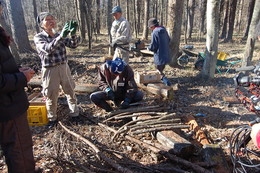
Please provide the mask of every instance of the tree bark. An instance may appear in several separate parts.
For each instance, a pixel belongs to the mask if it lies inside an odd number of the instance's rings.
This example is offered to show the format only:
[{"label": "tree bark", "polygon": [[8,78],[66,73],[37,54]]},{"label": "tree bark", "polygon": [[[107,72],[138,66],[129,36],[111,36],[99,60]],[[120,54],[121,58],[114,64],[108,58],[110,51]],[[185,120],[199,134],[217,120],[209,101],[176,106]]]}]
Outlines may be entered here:
[{"label": "tree bark", "polygon": [[85,8],[84,2],[85,4],[84,0],[75,0],[75,4],[77,11],[76,9],[77,15],[77,16],[79,23],[79,28],[80,32],[81,42],[84,42],[86,39],[85,35],[86,33],[85,24],[86,26],[85,17],[86,16],[85,13],[84,6]]},{"label": "tree bark", "polygon": [[[17,64],[20,64],[21,59],[19,54],[18,51],[18,50],[15,43],[13,42],[11,42],[10,47],[10,51],[11,51],[14,58]],[[10,35],[12,38],[12,33],[11,29],[7,24],[3,16],[3,14],[0,18],[0,23],[3,28],[4,28],[8,35]]]},{"label": "tree bark", "polygon": [[148,25],[147,23],[149,19],[149,8],[150,0],[145,0],[144,7],[144,13],[145,11],[144,16],[143,28],[143,32],[142,39],[144,40],[148,40]]},{"label": "tree bark", "polygon": [[207,7],[207,30],[206,49],[206,57],[204,63],[202,72],[202,76],[206,79],[210,79],[214,78],[215,71],[216,69],[216,65],[218,50],[218,45],[219,25],[219,1],[217,0],[208,0]]},{"label": "tree bark", "polygon": [[100,21],[100,0],[96,0],[97,11],[96,12],[96,29],[98,36],[100,33],[101,26]]},{"label": "tree bark", "polygon": [[195,10],[195,0],[189,0],[188,3],[188,15],[187,13],[188,19],[188,24],[187,28],[188,38],[191,39],[193,27],[194,16]]},{"label": "tree bark", "polygon": [[205,25],[204,27],[205,23],[206,9],[207,4],[207,0],[201,0],[200,7],[200,23],[199,34],[199,38],[200,40],[202,36],[205,31]]},{"label": "tree bark", "polygon": [[242,65],[243,67],[246,66],[251,65],[252,58],[255,45],[255,30],[257,25],[260,20],[260,1],[258,0],[257,0],[255,4],[255,5],[254,9],[250,26],[249,32],[245,49],[244,54]]},{"label": "tree bark", "polygon": [[[112,25],[112,15],[110,14],[112,10],[112,2],[111,0],[107,0],[107,26],[109,38],[109,43],[111,43],[112,39],[111,33],[110,32]],[[113,54],[113,49],[112,51],[111,47],[109,47],[109,55],[112,56]]]},{"label": "tree bark", "polygon": [[170,38],[171,38],[170,45],[170,61],[169,65],[172,67],[176,67],[178,66],[177,61],[177,59],[179,55],[179,49],[181,33],[182,16],[183,12],[183,8],[184,2],[179,0],[169,0],[168,3],[168,24],[167,26]]},{"label": "tree bark", "polygon": [[226,10],[225,8],[225,13],[224,17],[222,30],[220,38],[222,39],[226,38],[227,32],[228,17],[229,19],[228,15],[229,17],[229,0],[226,0],[225,2],[226,6],[225,4]]},{"label": "tree bark", "polygon": [[37,13],[38,15],[37,9],[36,0],[33,0],[32,3],[33,7],[33,11],[35,22],[35,28],[37,33],[41,32],[40,31],[39,26],[36,20],[37,18]]},{"label": "tree bark", "polygon": [[235,18],[237,3],[237,0],[231,0],[230,3],[229,21],[228,24],[229,24],[227,36],[225,40],[225,42],[233,41],[232,40],[233,32],[234,28]]},{"label": "tree bark", "polygon": [[21,0],[6,0],[8,12],[10,17],[10,22],[11,26],[12,34],[14,41],[17,46],[19,52],[24,53],[24,52],[33,51],[33,50],[29,43],[28,35],[24,17],[24,14],[22,5]]},{"label": "tree bark", "polygon": [[255,5],[255,0],[250,0],[248,10],[247,21],[247,25],[246,30],[244,36],[243,40],[244,39],[246,39],[248,35],[250,25],[252,18],[253,13]]}]

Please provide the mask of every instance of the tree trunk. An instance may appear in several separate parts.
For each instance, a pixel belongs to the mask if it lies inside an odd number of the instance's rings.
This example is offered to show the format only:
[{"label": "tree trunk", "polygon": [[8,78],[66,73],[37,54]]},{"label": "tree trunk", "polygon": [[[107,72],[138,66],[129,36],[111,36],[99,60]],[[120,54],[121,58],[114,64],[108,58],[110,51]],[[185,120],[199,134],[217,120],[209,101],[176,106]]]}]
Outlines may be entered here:
[{"label": "tree trunk", "polygon": [[96,27],[97,33],[99,36],[101,27],[100,20],[100,0],[96,0],[97,11],[96,12]]},{"label": "tree trunk", "polygon": [[148,38],[148,23],[147,23],[149,19],[149,1],[151,0],[145,0],[144,7],[144,12],[145,12],[144,16],[143,29],[143,33],[142,38],[143,40],[147,40]]},{"label": "tree trunk", "polygon": [[224,18],[222,30],[220,38],[222,39],[226,38],[227,32],[227,25],[228,21],[227,23],[229,16],[228,18],[229,14],[228,12],[229,8],[229,0],[226,0],[225,5],[226,3],[225,7],[226,7]]},{"label": "tree trunk", "polygon": [[202,35],[203,34],[205,30],[205,25],[204,27],[205,23],[206,9],[207,4],[207,0],[201,0],[200,7],[200,22],[199,35],[199,39],[201,39]]},{"label": "tree trunk", "polygon": [[227,36],[225,40],[225,42],[227,42],[232,41],[233,31],[234,30],[235,16],[236,12],[237,0],[231,0],[230,3],[229,22],[228,22],[229,24]]},{"label": "tree trunk", "polygon": [[139,34],[141,29],[140,26],[141,28],[141,21],[140,23],[141,19],[141,1],[140,0],[136,0],[136,5],[137,15],[136,13],[137,19],[137,34]]},{"label": "tree trunk", "polygon": [[36,0],[33,0],[33,12],[35,21],[35,25],[36,31],[38,34],[40,31],[39,26],[36,20],[37,18],[37,13],[38,15],[37,9]]},{"label": "tree trunk", "polygon": [[160,24],[163,25],[164,25],[164,12],[165,14],[164,9],[164,0],[163,0],[159,3],[160,5],[159,9],[160,7],[160,13],[159,14],[160,18],[159,21],[160,19]]},{"label": "tree trunk", "polygon": [[[87,22],[88,36],[88,42],[89,43],[88,46],[90,51],[92,48],[92,42],[93,26],[93,19],[91,11],[92,7],[91,2],[88,1],[90,0],[85,0],[85,3],[83,4],[84,6],[86,17]],[[87,8],[85,5],[86,2]]]},{"label": "tree trunk", "polygon": [[193,27],[194,16],[195,8],[195,0],[189,0],[188,3],[188,15],[187,13],[188,19],[188,23],[187,28],[188,38],[191,39]]},{"label": "tree trunk", "polygon": [[[11,42],[10,47],[10,49],[15,60],[17,64],[20,64],[21,59],[19,54],[18,51],[18,50],[15,43],[13,42]],[[11,29],[7,24],[3,16],[3,14],[0,18],[0,23],[3,28],[4,28],[8,35],[10,35],[12,38],[12,33]]]},{"label": "tree trunk", "polygon": [[[137,21],[136,15],[134,12],[134,20],[133,18],[134,22],[134,28],[135,38],[139,37],[138,36],[137,22],[136,19]],[[137,0],[133,0],[133,9],[135,13],[136,11],[136,6]]]},{"label": "tree trunk", "polygon": [[[111,0],[107,0],[107,26],[109,38],[109,43],[111,43],[112,39],[111,33],[110,32],[112,25],[112,15],[110,14],[112,10],[112,2]],[[112,51],[111,47],[109,47],[109,55],[111,55],[112,57],[113,53],[113,49]]]},{"label": "tree trunk", "polygon": [[183,10],[184,2],[179,0],[169,0],[168,3],[168,26],[167,26],[169,33],[170,39],[171,37],[170,46],[170,61],[169,65],[172,67],[174,67],[178,66],[177,61],[177,59],[179,55],[179,49],[181,33],[182,18],[183,14]]},{"label": "tree trunk", "polygon": [[187,31],[188,23],[188,17],[189,9],[188,4],[189,0],[186,0],[186,4],[185,8],[186,6],[185,10],[186,8],[186,13],[183,14],[185,14],[184,17],[185,15],[184,19],[185,17],[184,26],[184,40],[185,44],[188,44],[187,36],[187,32],[188,30]]},{"label": "tree trunk", "polygon": [[216,69],[216,65],[218,50],[218,46],[219,26],[219,1],[217,0],[208,0],[207,7],[207,30],[206,49],[206,56],[203,67],[202,74],[202,75],[206,80],[214,78],[215,71]]},{"label": "tree trunk", "polygon": [[77,16],[79,23],[79,28],[80,32],[81,42],[84,42],[86,39],[85,35],[86,33],[85,24],[86,26],[85,17],[86,19],[85,15],[86,16],[84,8],[85,8],[85,7],[84,3],[85,4],[84,0],[75,0],[75,4],[77,11],[76,9],[77,15]]},{"label": "tree trunk", "polygon": [[27,30],[25,22],[23,9],[22,6],[21,0],[6,0],[8,12],[10,17],[10,22],[11,26],[12,34],[14,41],[18,48],[18,51],[22,53],[30,51],[34,51],[33,50],[30,45],[29,42]]},{"label": "tree trunk", "polygon": [[129,0],[126,0],[126,18],[129,22],[130,21],[129,8]]},{"label": "tree trunk", "polygon": [[116,0],[116,5],[119,6],[120,6],[120,0]]},{"label": "tree trunk", "polygon": [[260,0],[257,0],[255,4],[255,5],[254,9],[250,26],[249,32],[245,49],[244,54],[242,65],[243,67],[246,66],[251,65],[252,58],[255,45],[255,30],[257,25],[260,20]]},{"label": "tree trunk", "polygon": [[244,36],[243,40],[244,39],[246,39],[248,35],[250,25],[252,18],[253,13],[255,5],[255,0],[250,0],[248,10],[247,21],[247,25],[246,30]]}]

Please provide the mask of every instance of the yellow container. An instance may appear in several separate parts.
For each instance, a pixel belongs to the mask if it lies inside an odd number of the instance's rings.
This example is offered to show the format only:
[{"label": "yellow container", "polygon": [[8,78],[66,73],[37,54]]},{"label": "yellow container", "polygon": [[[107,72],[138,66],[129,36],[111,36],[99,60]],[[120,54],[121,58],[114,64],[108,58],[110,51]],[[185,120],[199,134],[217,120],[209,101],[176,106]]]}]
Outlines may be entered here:
[{"label": "yellow container", "polygon": [[27,116],[28,122],[30,126],[41,126],[45,125],[49,122],[47,116],[47,112],[46,107],[44,103],[31,103],[31,104],[28,109],[27,112]]},{"label": "yellow container", "polygon": [[218,54],[217,59],[223,61],[225,61],[228,55],[229,54],[223,53],[225,52],[218,51]]}]

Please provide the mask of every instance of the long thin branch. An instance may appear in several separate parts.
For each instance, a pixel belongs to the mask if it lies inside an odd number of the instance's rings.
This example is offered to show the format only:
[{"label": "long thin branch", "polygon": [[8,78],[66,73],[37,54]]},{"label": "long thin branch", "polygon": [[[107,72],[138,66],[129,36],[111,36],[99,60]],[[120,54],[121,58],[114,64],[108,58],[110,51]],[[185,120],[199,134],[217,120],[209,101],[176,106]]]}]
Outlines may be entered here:
[{"label": "long thin branch", "polygon": [[[129,135],[126,135],[125,138],[142,146],[149,149],[154,152],[157,153],[161,154],[171,160],[175,162],[183,165],[194,170],[195,172],[200,173],[211,173],[211,172],[204,168],[192,163],[188,161],[171,154],[165,151],[161,151],[160,149],[149,144],[145,142],[139,140]],[[115,133],[117,131],[112,128],[109,127],[104,124],[100,123],[97,124]]]},{"label": "long thin branch", "polygon": [[71,131],[67,128],[59,121],[59,125],[68,133],[80,140],[82,141],[91,147],[96,153],[96,154],[110,165],[117,170],[124,173],[130,173],[134,172],[130,170],[126,168],[125,168],[120,165],[116,163],[112,160],[107,157],[100,151],[98,147],[97,147],[91,142],[85,138],[78,134],[72,131]]}]

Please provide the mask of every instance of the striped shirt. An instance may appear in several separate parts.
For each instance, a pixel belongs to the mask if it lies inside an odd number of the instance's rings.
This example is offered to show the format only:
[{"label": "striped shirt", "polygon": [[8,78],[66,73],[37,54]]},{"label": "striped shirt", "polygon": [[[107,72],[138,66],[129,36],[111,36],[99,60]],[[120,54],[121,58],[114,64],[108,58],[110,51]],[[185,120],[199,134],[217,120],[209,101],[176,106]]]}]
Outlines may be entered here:
[{"label": "striped shirt", "polygon": [[50,67],[65,63],[67,62],[66,50],[65,46],[71,48],[75,48],[78,46],[79,40],[76,36],[72,36],[71,38],[62,38],[60,34],[58,33],[55,34],[52,38],[47,32],[43,31],[34,36],[34,41],[36,45],[36,48],[40,58],[41,59],[42,67]]}]

